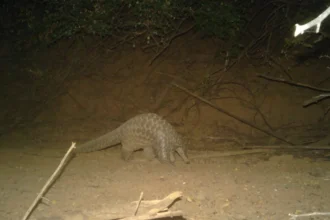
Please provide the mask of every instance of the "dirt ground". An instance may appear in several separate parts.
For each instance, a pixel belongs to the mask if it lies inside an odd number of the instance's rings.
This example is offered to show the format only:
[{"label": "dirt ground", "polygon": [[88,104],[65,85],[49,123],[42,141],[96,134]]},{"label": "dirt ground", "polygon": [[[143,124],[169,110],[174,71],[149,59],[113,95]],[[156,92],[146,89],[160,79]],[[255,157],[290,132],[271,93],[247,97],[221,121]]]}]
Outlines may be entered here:
[{"label": "dirt ground", "polygon": [[[161,199],[176,191],[181,191],[183,196],[170,207],[170,211],[181,210],[185,217],[176,219],[205,220],[251,220],[256,219],[279,220],[292,219],[289,214],[300,214],[316,212],[330,212],[330,155],[328,150],[277,150],[265,149],[261,152],[229,155],[236,151],[248,150],[255,145],[262,147],[279,147],[283,143],[215,110],[177,89],[166,87],[171,80],[192,89],[196,85],[208,87],[209,73],[221,67],[225,62],[211,59],[216,51],[211,43],[193,41],[182,40],[186,46],[176,47],[168,52],[155,67],[146,65],[152,56],[136,50],[117,52],[112,54],[88,53],[88,60],[77,62],[78,66],[65,69],[50,57],[33,66],[33,77],[42,77],[44,73],[57,69],[59,73],[82,72],[64,80],[62,84],[67,90],[49,99],[34,119],[24,126],[13,129],[4,128],[9,122],[9,113],[16,114],[15,119],[19,120],[33,101],[22,88],[24,83],[9,84],[4,97],[20,97],[16,104],[9,103],[9,98],[2,102],[8,106],[0,111],[3,118],[2,135],[0,139],[0,220],[21,219],[43,186],[54,171],[72,142],[81,143],[94,138],[116,127],[132,116],[144,112],[156,112],[164,117],[181,133],[191,140],[187,153],[192,163],[185,165],[178,156],[174,166],[155,161],[151,162],[144,160],[141,152],[135,152],[132,161],[125,162],[120,159],[120,145],[92,153],[76,155],[67,165],[60,177],[56,180],[29,219],[47,220],[72,219],[111,219],[134,215],[136,203],[143,191],[145,200]],[[238,64],[227,73],[223,73],[223,87],[208,93],[208,99],[230,112],[264,128],[271,128],[287,140],[300,144],[315,142],[328,134],[326,102],[303,109],[301,103],[316,93],[298,88],[271,82],[258,78],[256,74],[280,70],[262,67],[258,69],[249,62]],[[291,75],[305,83],[320,82],[325,76],[321,74],[310,75],[312,71],[327,73],[325,67],[314,61],[313,65],[297,67]],[[330,219],[330,215],[305,217],[300,219]],[[76,51],[74,55],[69,53],[66,57],[77,58],[77,54],[84,54]],[[86,218],[75,218],[73,213],[84,214]],[[57,49],[54,58],[60,53],[67,53]],[[144,209],[142,203],[138,214],[142,214]],[[42,96],[40,90],[36,97]]]},{"label": "dirt ground", "polygon": [[[299,214],[313,212],[327,212],[330,208],[330,162],[322,159],[303,157],[295,157],[289,154],[277,154],[273,153],[214,158],[194,159],[202,154],[212,156],[211,152],[204,152],[190,151],[191,164],[184,164],[178,157],[175,166],[145,161],[139,151],[131,162],[123,162],[120,158],[120,150],[115,147],[106,150],[88,154],[79,155],[71,160],[65,170],[46,195],[47,201],[38,205],[30,219],[75,219],[66,217],[73,211],[82,212],[89,216],[98,217],[118,217],[134,215],[135,205],[131,202],[139,200],[140,192],[144,192],[144,200],[162,199],[174,191],[182,191],[183,195],[182,199],[175,202],[170,210],[183,210],[185,219],[290,219],[288,213]],[[0,219],[20,219],[33,201],[38,193],[59,163],[66,150],[63,145],[53,149],[48,149],[41,145],[18,143],[15,139],[6,143],[7,148],[1,148],[0,158],[1,164],[1,198]],[[319,218],[313,217],[303,219],[330,219],[323,216]],[[63,218],[54,218],[58,216]]]}]

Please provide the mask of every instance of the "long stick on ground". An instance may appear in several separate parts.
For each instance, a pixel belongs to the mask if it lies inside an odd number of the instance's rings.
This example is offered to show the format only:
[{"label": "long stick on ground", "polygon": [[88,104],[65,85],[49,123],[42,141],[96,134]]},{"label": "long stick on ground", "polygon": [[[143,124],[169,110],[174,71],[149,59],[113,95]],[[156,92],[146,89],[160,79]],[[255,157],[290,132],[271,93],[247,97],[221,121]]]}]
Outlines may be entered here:
[{"label": "long stick on ground", "polygon": [[153,214],[155,215],[149,215],[147,214],[138,216],[134,216],[120,219],[121,220],[149,220],[158,219],[162,219],[166,218],[167,219],[181,216],[181,217],[183,216],[183,212],[179,210],[180,211],[169,211]]},{"label": "long stick on ground", "polygon": [[257,76],[265,79],[278,82],[295,86],[309,89],[314,91],[325,92],[330,92],[330,89],[320,88],[306,84],[301,83],[292,81],[293,80],[288,80],[280,78],[277,78],[265,75],[259,74]]},{"label": "long stick on ground", "polygon": [[284,142],[291,145],[295,145],[289,141],[288,141],[274,133],[270,131],[265,130],[249,122],[244,119],[234,115],[219,107],[207,100],[190,91],[187,89],[172,82],[171,84],[176,87],[180,89],[194,97],[207,104],[217,110],[241,122],[266,134]]},{"label": "long stick on ground", "polygon": [[143,192],[141,192],[140,197],[135,210],[134,215],[135,217],[137,213],[140,205],[143,198]]},{"label": "long stick on ground", "polygon": [[43,188],[41,190],[38,195],[29,208],[22,219],[22,220],[26,220],[30,215],[33,210],[43,196],[46,191],[47,191],[48,187],[52,184],[54,180],[57,176],[64,166],[67,159],[72,151],[75,147],[75,143],[72,143],[71,147],[69,149],[61,161],[59,165],[55,171],[52,175],[47,181]]},{"label": "long stick on ground", "polygon": [[191,156],[188,158],[192,160],[197,159],[213,158],[222,157],[234,156],[241,155],[251,154],[264,153],[271,153],[274,151],[271,149],[253,149],[251,150],[243,150],[237,151],[219,152],[211,152],[213,153],[208,155],[206,154],[200,154],[195,156]]},{"label": "long stick on ground", "polygon": [[314,212],[312,213],[300,214],[298,215],[289,213],[289,217],[290,216],[292,217],[289,219],[294,220],[295,220],[300,217],[304,217],[317,216],[330,216],[330,212]]}]

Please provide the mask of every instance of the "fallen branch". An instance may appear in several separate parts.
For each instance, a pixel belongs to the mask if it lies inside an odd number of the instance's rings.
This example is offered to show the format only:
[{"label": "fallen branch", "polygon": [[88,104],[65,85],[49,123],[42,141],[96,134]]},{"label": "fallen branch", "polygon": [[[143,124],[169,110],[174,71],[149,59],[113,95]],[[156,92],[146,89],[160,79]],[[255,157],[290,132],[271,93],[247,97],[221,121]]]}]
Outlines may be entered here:
[{"label": "fallen branch", "polygon": [[144,208],[149,210],[144,212],[144,214],[137,216],[133,216],[120,218],[116,218],[116,219],[125,220],[146,220],[163,218],[168,217],[174,217],[181,216],[183,215],[182,211],[169,211],[168,208],[170,206],[178,199],[182,197],[182,192],[178,191],[177,191],[170,194],[163,199],[162,200],[142,201],[141,200],[143,194],[141,193],[140,199],[138,201],[134,201],[137,203],[137,207],[135,213],[137,213],[137,210],[141,203],[142,204],[148,204],[146,205],[149,206]]},{"label": "fallen branch", "polygon": [[143,192],[141,192],[140,197],[135,210],[134,215],[135,217],[137,213],[140,206],[141,202],[143,198]]},{"label": "fallen branch", "polygon": [[320,94],[316,96],[315,96],[308,100],[303,103],[304,108],[305,107],[318,102],[322,100],[330,97],[330,93],[326,93],[328,94]]},{"label": "fallen branch", "polygon": [[299,146],[300,145],[290,146],[245,146],[245,148],[252,149],[271,149],[288,150],[330,150],[330,146],[328,146],[324,145],[324,146],[317,145],[311,144],[313,145],[309,145],[303,146],[305,145]]},{"label": "fallen branch", "polygon": [[330,212],[312,212],[314,213],[298,214],[300,215],[294,214],[289,213],[288,215],[292,217],[289,219],[294,220],[300,217],[304,217],[315,216],[330,216]]},{"label": "fallen branch", "polygon": [[169,206],[176,200],[182,197],[182,192],[177,191],[172,193],[163,199],[161,200],[156,204],[151,206],[149,211],[147,212],[149,215],[153,215],[157,213],[168,209]]},{"label": "fallen branch", "polygon": [[224,157],[230,156],[243,155],[247,154],[264,153],[271,153],[274,151],[271,149],[254,149],[252,150],[242,150],[238,151],[220,152],[214,152],[213,150],[212,154],[208,155],[207,154],[201,155],[199,152],[199,155],[193,156],[189,156],[190,160],[199,159],[209,158]]},{"label": "fallen branch", "polygon": [[194,97],[207,104],[217,110],[225,114],[226,115],[235,119],[242,123],[243,123],[264,133],[275,138],[284,142],[291,145],[295,145],[289,141],[270,131],[268,131],[257,126],[249,122],[244,119],[234,115],[219,107],[207,100],[201,97],[196,94],[191,92],[185,88],[176,84],[177,83],[170,83],[174,86],[180,89]]},{"label": "fallen branch", "polygon": [[328,146],[330,142],[330,134],[325,137],[309,145],[313,147],[318,147],[323,146],[328,148],[326,149],[330,149],[330,147]]},{"label": "fallen branch", "polygon": [[71,147],[69,149],[61,161],[59,165],[52,175],[48,180],[44,186],[41,190],[38,195],[29,208],[22,219],[22,220],[26,220],[30,215],[33,210],[48,189],[48,188],[53,182],[59,173],[63,168],[67,159],[72,151],[75,147],[75,143],[72,143]]},{"label": "fallen branch", "polygon": [[295,82],[291,80],[289,80],[278,78],[268,76],[259,74],[256,76],[269,80],[279,82],[295,86],[300,87],[306,88],[312,90],[322,92],[329,92],[330,94],[330,90],[322,88],[315,87],[307,84],[299,83]]},{"label": "fallen branch", "polygon": [[171,218],[176,217],[183,216],[183,212],[181,211],[166,211],[168,212],[157,213],[154,215],[145,215],[135,216],[119,219],[122,220],[146,220],[159,219],[166,218]]},{"label": "fallen branch", "polygon": [[246,144],[245,141],[238,138],[229,138],[231,137],[226,138],[222,137],[206,136],[206,137],[202,139],[207,140],[217,141],[228,142],[232,142],[236,143],[242,147],[243,149]]}]

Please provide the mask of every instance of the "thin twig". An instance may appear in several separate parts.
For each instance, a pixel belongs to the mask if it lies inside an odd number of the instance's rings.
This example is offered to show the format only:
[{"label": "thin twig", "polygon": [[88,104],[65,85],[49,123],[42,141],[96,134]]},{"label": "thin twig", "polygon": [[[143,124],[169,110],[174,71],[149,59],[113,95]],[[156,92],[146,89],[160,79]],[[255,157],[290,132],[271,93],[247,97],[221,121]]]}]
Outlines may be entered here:
[{"label": "thin twig", "polygon": [[170,45],[173,40],[180,36],[185,34],[191,30],[196,26],[194,25],[191,26],[185,30],[171,37],[170,39],[162,49],[162,50],[157,53],[151,60],[149,63],[149,66],[152,65],[155,60],[162,54],[163,54]]},{"label": "thin twig", "polygon": [[155,112],[156,112],[160,109],[163,102],[165,98],[166,98],[170,88],[171,88],[171,85],[169,84],[168,83],[161,93],[156,99],[156,103],[150,108]]},{"label": "thin twig", "polygon": [[279,62],[278,63],[276,59],[271,56],[269,56],[269,59],[270,63],[269,61],[270,66],[274,66],[271,64],[273,63],[279,67],[282,72],[284,72],[287,77],[291,80],[293,80],[292,76],[290,74],[286,69],[287,68],[284,68]]},{"label": "thin twig", "polygon": [[61,161],[59,165],[55,171],[52,175],[47,181],[43,188],[41,190],[38,195],[29,208],[22,219],[22,220],[26,220],[30,215],[33,210],[39,201],[43,196],[46,191],[47,191],[48,187],[52,184],[54,180],[57,176],[64,166],[67,159],[74,148],[76,143],[72,143],[71,147],[69,149]]},{"label": "thin twig", "polygon": [[170,83],[173,85],[194,97],[207,104],[217,110],[223,113],[228,116],[233,118],[241,122],[266,134],[284,142],[291,145],[295,145],[289,141],[270,131],[268,131],[257,126],[249,122],[244,119],[234,115],[231,113],[219,107],[205,99],[191,92],[185,88],[176,84],[177,83]]},{"label": "thin twig", "polygon": [[[223,82],[222,85],[230,84],[237,85],[241,87],[247,91],[248,93],[252,98],[253,102],[252,101],[250,102],[242,98],[239,98],[239,97],[235,92],[234,90],[227,89],[235,95],[235,96],[232,98],[237,99],[245,104],[252,105],[252,107],[252,109],[256,111],[256,114],[259,114],[266,126],[272,131],[274,131],[273,127],[269,124],[266,118],[266,117],[261,111],[257,105],[256,100],[254,94],[249,87],[246,86],[240,83],[234,82]],[[213,101],[211,100],[216,98],[213,98],[208,101]],[[251,107],[247,107],[250,108],[251,108]]]}]

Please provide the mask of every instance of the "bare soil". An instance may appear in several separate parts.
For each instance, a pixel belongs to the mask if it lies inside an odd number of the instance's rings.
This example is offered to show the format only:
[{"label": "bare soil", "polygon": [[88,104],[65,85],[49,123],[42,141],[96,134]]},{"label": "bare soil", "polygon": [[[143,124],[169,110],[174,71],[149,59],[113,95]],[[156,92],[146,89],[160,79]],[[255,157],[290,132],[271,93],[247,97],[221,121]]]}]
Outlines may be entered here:
[{"label": "bare soil", "polygon": [[[137,201],[142,191],[146,200],[162,199],[173,191],[183,191],[183,198],[175,202],[171,210],[183,210],[186,219],[290,219],[288,213],[295,214],[329,210],[330,198],[330,162],[319,159],[296,158],[289,154],[275,155],[249,155],[219,158],[203,159],[191,159],[191,164],[187,165],[178,159],[176,166],[144,161],[138,151],[133,160],[127,163],[120,160],[120,152],[118,148],[112,148],[107,150],[81,155],[74,158],[46,195],[48,204],[40,203],[30,219],[56,219],[49,217],[59,216],[63,218],[73,211],[82,212],[90,216],[128,216],[133,215],[135,208],[133,201]],[[62,145],[54,149],[46,149],[41,145],[23,145],[12,142],[8,148],[1,148],[1,219],[20,219],[57,166],[65,150]],[[192,158],[201,152],[188,152]],[[307,219],[330,219],[325,217],[319,218],[304,218]],[[211,153],[203,152],[203,154],[213,155]]]}]

